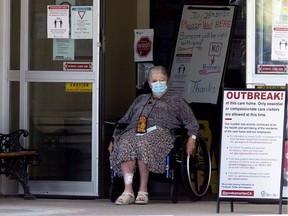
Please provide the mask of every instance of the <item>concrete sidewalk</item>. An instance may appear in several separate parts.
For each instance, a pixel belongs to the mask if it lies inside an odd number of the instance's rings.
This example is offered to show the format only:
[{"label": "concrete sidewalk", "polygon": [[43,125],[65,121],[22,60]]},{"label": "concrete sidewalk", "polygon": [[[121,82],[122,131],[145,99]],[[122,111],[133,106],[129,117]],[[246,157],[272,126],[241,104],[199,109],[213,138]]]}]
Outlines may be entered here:
[{"label": "concrete sidewalk", "polygon": [[[23,200],[23,198],[17,197],[0,197],[0,215],[7,216],[60,216],[64,215],[75,216],[90,216],[99,215],[103,216],[107,215],[116,216],[160,216],[170,216],[207,215],[211,216],[232,215],[277,215],[279,212],[279,204],[251,204],[243,202],[234,202],[234,212],[230,212],[230,206],[229,202],[220,202],[220,213],[217,213],[217,201],[201,201],[197,202],[185,201],[180,201],[176,204],[172,204],[171,201],[165,200],[151,200],[148,205],[137,205],[133,204],[128,206],[118,206],[107,199],[80,200],[72,199],[58,199],[38,198],[35,200]],[[285,203],[282,207],[282,215],[287,215],[287,206]]]}]

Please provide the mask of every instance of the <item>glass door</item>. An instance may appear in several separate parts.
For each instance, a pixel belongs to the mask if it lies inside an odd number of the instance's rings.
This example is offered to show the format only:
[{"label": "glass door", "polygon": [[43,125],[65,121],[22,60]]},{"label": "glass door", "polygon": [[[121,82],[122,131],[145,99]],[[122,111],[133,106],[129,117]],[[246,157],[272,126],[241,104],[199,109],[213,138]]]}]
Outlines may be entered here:
[{"label": "glass door", "polygon": [[[29,173],[29,181],[31,192],[36,195],[98,196],[98,117],[99,111],[98,107],[99,97],[98,87],[99,81],[99,14],[100,2],[95,0],[13,0],[11,8],[19,7],[21,15],[20,26],[20,67],[15,73],[19,72],[19,103],[20,109],[19,126],[29,130],[29,141],[27,145],[38,150],[42,161],[38,166],[30,166]],[[12,14],[12,18],[19,14]]]},{"label": "glass door", "polygon": [[247,64],[246,68],[247,84],[248,88],[252,87],[267,86],[264,88],[275,88],[275,86],[280,86],[284,87],[288,82],[288,75],[287,77],[288,66],[288,0],[247,0],[247,23],[251,24],[247,26]]},{"label": "glass door", "polygon": [[[252,88],[279,89],[285,89],[288,82],[288,0],[247,0],[247,7],[247,27],[247,67],[246,65],[247,86]],[[287,157],[284,157],[283,182],[283,189],[282,196],[286,198],[288,197],[288,174]],[[286,145],[284,152],[285,156],[288,155],[288,148]],[[285,140],[288,140],[287,136],[288,130],[285,135],[286,135]],[[288,126],[286,124],[287,131]]]}]

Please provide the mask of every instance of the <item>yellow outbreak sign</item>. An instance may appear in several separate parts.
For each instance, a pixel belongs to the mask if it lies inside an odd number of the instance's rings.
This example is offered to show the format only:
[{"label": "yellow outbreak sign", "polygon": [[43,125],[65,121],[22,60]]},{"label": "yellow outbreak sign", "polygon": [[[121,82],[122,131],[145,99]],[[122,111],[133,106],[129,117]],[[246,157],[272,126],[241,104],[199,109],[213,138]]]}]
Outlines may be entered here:
[{"label": "yellow outbreak sign", "polygon": [[66,92],[92,92],[92,83],[66,83],[65,88]]}]

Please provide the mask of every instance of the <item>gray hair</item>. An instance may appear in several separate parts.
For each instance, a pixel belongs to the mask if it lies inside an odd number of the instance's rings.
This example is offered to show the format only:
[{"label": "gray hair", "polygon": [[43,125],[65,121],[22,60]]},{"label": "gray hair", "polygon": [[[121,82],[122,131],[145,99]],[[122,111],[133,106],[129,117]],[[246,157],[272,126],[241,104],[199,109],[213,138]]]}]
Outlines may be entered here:
[{"label": "gray hair", "polygon": [[159,65],[160,66],[155,66],[151,68],[150,69],[148,72],[148,80],[149,82],[152,76],[152,74],[163,74],[166,78],[167,76],[167,81],[169,78],[168,70],[163,66]]}]

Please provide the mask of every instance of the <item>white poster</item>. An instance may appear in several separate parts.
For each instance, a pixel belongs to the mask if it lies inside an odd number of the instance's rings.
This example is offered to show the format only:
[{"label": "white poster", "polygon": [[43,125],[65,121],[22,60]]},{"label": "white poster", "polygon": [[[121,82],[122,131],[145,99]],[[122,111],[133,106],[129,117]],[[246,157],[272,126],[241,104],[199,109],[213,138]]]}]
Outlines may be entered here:
[{"label": "white poster", "polygon": [[219,198],[253,198],[276,199],[280,199],[282,166],[282,155],[284,143],[283,133],[284,135],[285,111],[285,91],[279,91],[234,90],[224,90],[223,106],[222,127],[221,156],[220,165]]},{"label": "white poster", "polygon": [[47,37],[50,38],[69,38],[69,5],[48,5],[47,8]]},{"label": "white poster", "polygon": [[71,38],[74,39],[92,39],[93,37],[93,24],[92,20],[93,20],[92,6],[72,6],[71,9]]},{"label": "white poster", "polygon": [[134,61],[137,62],[146,62],[153,61],[153,46],[154,34],[154,30],[152,29],[138,29],[134,30],[135,35],[134,42]]},{"label": "white poster", "polygon": [[169,88],[170,93],[184,97],[189,103],[193,102],[200,103],[207,103],[216,104],[218,99],[219,90],[225,67],[231,30],[233,24],[234,10],[233,6],[226,7],[212,6],[194,6],[184,5],[181,20],[179,26],[179,30],[171,69],[170,84]]},{"label": "white poster", "polygon": [[287,24],[285,25],[277,25],[272,27],[272,54],[271,59],[275,61],[288,61],[288,26]]},{"label": "white poster", "polygon": [[75,56],[74,57],[75,45],[75,41],[72,39],[53,39],[53,60],[65,61],[70,60],[74,60]]}]

